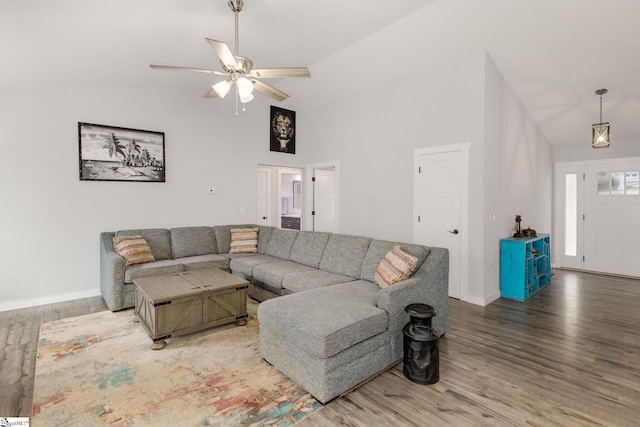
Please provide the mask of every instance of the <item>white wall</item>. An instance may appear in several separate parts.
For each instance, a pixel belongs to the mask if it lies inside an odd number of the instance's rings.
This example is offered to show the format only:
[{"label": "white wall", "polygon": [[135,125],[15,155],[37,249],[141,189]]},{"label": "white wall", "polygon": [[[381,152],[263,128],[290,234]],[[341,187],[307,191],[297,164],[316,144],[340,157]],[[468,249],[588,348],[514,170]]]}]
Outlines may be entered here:
[{"label": "white wall", "polygon": [[[201,95],[183,91],[126,89],[74,89],[3,91],[0,95],[0,221],[4,226],[0,257],[0,310],[8,309],[99,294],[99,254],[98,237],[100,232],[139,227],[165,227],[256,222],[256,176],[258,163],[300,166],[299,157],[269,152],[269,102],[257,99],[246,107],[248,111],[235,118],[233,101],[205,100]],[[166,183],[91,182],[79,180],[77,125],[78,121],[165,132]],[[207,194],[210,187],[217,187],[217,196]],[[304,153],[304,144],[297,150]]]},{"label": "white wall", "polygon": [[540,233],[552,233],[552,187],[553,163],[551,146],[500,72],[488,54],[486,58],[485,147],[485,207],[482,213],[484,228],[484,292],[482,296],[487,303],[499,297],[499,240],[511,236],[516,214],[522,215],[522,228],[530,227]]},{"label": "white wall", "polygon": [[364,93],[346,101],[300,114],[310,158],[315,162],[339,160],[341,169],[340,182],[340,232],[365,235],[377,238],[410,242],[413,237],[413,149],[477,141],[482,128],[481,111],[481,70],[482,58],[477,55],[468,55],[428,71],[428,78],[421,79],[419,85],[413,80],[398,81],[395,85]]}]

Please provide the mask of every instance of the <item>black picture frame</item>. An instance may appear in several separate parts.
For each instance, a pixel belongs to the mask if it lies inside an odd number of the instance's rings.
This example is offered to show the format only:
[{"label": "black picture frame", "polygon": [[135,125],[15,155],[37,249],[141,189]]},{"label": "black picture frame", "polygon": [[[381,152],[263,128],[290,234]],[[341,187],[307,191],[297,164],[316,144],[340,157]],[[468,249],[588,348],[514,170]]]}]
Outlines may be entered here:
[{"label": "black picture frame", "polygon": [[114,181],[137,182],[165,182],[165,136],[164,132],[125,128],[121,127],[88,123],[78,122],[79,160],[79,176],[81,181]]},{"label": "black picture frame", "polygon": [[296,137],[295,133],[296,121],[296,113],[293,111],[274,106],[271,106],[270,121],[270,151],[292,154],[295,154],[296,150]]}]

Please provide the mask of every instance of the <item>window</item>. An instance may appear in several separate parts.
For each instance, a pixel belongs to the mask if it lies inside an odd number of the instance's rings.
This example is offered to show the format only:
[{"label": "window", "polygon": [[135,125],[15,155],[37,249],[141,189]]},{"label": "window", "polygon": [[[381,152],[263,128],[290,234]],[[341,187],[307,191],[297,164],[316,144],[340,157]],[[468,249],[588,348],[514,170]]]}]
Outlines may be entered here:
[{"label": "window", "polygon": [[565,255],[570,256],[576,256],[577,250],[577,174],[566,174],[565,179]]},{"label": "window", "polygon": [[597,191],[599,196],[620,195],[640,195],[639,180],[639,171],[617,171],[613,172],[597,172]]}]

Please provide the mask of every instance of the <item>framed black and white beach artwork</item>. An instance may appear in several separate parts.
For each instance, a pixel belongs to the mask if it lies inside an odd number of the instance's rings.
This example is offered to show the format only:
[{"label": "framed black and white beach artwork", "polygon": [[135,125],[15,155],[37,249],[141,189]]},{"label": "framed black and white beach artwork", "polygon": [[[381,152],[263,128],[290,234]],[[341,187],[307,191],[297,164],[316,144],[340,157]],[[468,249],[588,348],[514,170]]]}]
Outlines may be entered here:
[{"label": "framed black and white beach artwork", "polygon": [[79,164],[80,180],[107,181],[153,182],[165,182],[165,163],[164,132],[141,130],[79,122],[78,127],[79,149]]},{"label": "framed black and white beach artwork", "polygon": [[288,110],[273,106],[271,106],[270,133],[270,151],[275,151],[285,153],[295,154],[295,111]]}]

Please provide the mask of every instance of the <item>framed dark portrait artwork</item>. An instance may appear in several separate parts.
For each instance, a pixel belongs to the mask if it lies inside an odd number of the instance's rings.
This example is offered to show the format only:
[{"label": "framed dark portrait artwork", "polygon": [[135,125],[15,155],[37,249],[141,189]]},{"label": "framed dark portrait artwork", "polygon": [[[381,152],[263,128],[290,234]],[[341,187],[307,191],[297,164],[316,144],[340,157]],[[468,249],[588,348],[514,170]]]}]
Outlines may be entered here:
[{"label": "framed dark portrait artwork", "polygon": [[288,110],[273,106],[271,106],[270,123],[270,151],[285,153],[295,154],[295,111]]},{"label": "framed dark portrait artwork", "polygon": [[139,182],[165,182],[165,161],[164,132],[159,132],[133,129],[79,122],[78,127],[79,151],[79,172],[81,181],[116,181]]}]

